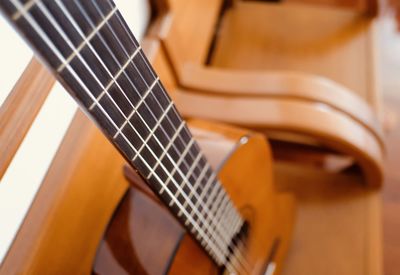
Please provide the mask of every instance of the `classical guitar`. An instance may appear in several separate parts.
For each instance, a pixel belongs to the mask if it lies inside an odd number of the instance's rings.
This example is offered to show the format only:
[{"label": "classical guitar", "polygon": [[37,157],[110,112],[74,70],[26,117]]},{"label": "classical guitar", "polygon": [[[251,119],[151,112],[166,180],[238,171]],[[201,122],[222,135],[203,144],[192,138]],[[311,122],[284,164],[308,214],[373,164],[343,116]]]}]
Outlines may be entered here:
[{"label": "classical guitar", "polygon": [[[274,196],[271,177],[271,166],[268,162],[269,150],[262,136],[241,138],[251,150],[236,152],[223,170],[227,181],[221,182],[165,90],[157,75],[113,2],[109,0],[47,0],[0,0],[3,13],[34,49],[38,55],[85,112],[98,126],[109,140],[119,151],[140,176],[137,180],[145,182],[158,199],[144,199],[140,206],[148,205],[148,216],[172,215],[188,237],[175,239],[174,248],[156,273],[207,274],[225,273],[234,274],[272,274],[280,269],[279,263],[284,253],[282,243],[284,234],[278,230],[280,208],[274,205],[277,201]],[[98,256],[91,270],[97,274],[134,273],[151,273],[147,267],[141,267],[130,251],[130,239],[121,237],[124,233],[117,230],[120,217],[129,205],[122,201],[104,237],[109,246],[99,245]],[[176,225],[171,224],[165,228],[158,228],[159,247],[163,247],[162,241],[167,242],[167,231]],[[259,161],[253,164],[236,162],[241,159]],[[164,251],[152,251],[154,257]],[[112,247],[118,247],[120,253],[113,251]]]}]

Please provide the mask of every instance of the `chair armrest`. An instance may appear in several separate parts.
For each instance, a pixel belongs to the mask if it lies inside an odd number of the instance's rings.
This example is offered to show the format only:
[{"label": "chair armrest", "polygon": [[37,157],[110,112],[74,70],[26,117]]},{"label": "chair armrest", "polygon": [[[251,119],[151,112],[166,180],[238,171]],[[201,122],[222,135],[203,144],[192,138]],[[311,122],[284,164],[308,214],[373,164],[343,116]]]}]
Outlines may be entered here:
[{"label": "chair armrest", "polygon": [[353,157],[363,170],[367,183],[371,186],[380,186],[383,181],[383,158],[384,152],[378,139],[364,127],[343,113],[324,104],[307,101],[300,101],[295,99],[259,98],[240,96],[232,97],[224,95],[207,95],[178,89],[174,94],[174,99],[181,113],[185,116],[218,121],[248,127],[299,133],[314,138],[324,145],[346,155]]},{"label": "chair armrest", "polygon": [[377,138],[382,147],[384,147],[383,136],[383,132],[377,116],[369,105],[365,101],[350,90],[330,80],[309,74],[287,71],[255,71],[235,70],[206,67],[187,63],[181,72],[180,83],[185,89],[211,95],[219,95],[227,97],[239,97],[244,96],[248,98],[274,98],[295,100],[313,103],[321,103],[345,114],[365,127]]}]

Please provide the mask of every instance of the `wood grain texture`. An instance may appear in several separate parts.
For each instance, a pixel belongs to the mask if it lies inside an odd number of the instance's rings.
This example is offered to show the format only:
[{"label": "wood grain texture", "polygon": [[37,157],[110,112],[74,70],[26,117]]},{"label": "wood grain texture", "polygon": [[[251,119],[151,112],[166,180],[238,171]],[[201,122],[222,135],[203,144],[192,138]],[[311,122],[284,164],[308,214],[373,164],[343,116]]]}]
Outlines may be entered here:
[{"label": "wood grain texture", "polygon": [[29,129],[47,96],[54,82],[54,78],[50,76],[48,70],[44,67],[34,58],[31,61],[9,95],[6,100],[0,108],[0,178],[2,177]]}]

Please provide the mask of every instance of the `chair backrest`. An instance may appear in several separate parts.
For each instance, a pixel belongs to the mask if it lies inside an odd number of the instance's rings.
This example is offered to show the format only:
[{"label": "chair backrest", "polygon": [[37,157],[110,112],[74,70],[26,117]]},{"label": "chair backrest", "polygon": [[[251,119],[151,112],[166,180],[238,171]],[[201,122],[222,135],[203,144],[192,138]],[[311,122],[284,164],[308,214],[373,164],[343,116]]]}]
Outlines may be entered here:
[{"label": "chair backrest", "polygon": [[165,12],[153,26],[149,34],[154,37],[161,39],[173,67],[178,73],[183,64],[187,62],[198,64],[202,64],[206,61],[215,32],[221,10],[224,0],[206,0],[198,1],[176,0],[170,0],[169,7]]}]

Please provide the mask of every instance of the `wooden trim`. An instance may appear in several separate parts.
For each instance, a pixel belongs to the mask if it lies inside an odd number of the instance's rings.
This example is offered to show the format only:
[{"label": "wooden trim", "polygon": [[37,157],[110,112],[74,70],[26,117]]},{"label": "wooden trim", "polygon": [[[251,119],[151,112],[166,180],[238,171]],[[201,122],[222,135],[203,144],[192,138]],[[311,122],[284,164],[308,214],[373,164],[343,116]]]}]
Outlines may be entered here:
[{"label": "wooden trim", "polygon": [[[363,170],[367,183],[371,186],[380,186],[383,182],[383,151],[377,139],[367,130],[344,114],[326,106],[318,105],[311,103],[293,100],[246,98],[216,96],[212,97],[200,94],[191,93],[181,90],[176,90],[173,95],[179,110],[184,116],[219,121],[232,124],[260,129],[284,131],[298,133],[317,139],[320,143],[339,152],[353,157]],[[203,112],[206,105],[207,112]]]},{"label": "wooden trim", "polygon": [[[211,96],[220,95],[225,96],[255,98],[253,97],[264,98],[295,99],[312,103],[322,103],[327,105],[332,108],[344,113],[368,129],[377,139],[384,151],[383,131],[375,113],[376,108],[372,108],[363,100],[353,92],[346,88],[334,82],[324,78],[315,76],[310,74],[286,71],[253,71],[222,69],[206,67],[191,64],[187,64],[180,79],[181,85],[189,92],[200,92]],[[378,101],[375,97],[373,102]]]},{"label": "wooden trim", "polygon": [[0,179],[3,176],[12,159],[24,138],[35,118],[42,106],[54,83],[54,79],[45,67],[40,64],[39,61],[33,58],[16,84],[8,97],[4,103],[0,108],[0,153]]}]

